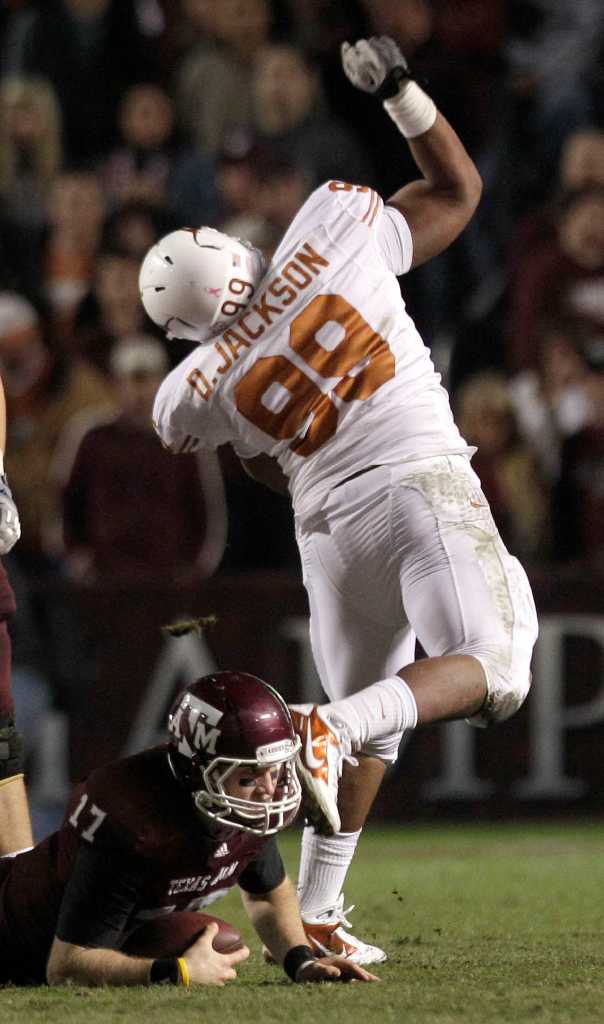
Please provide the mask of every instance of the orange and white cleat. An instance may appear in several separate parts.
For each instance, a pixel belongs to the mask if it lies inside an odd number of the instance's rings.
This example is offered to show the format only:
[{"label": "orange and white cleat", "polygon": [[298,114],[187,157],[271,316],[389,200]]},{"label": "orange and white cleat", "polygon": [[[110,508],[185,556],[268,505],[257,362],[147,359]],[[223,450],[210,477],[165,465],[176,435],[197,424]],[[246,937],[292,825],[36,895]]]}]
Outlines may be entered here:
[{"label": "orange and white cleat", "polygon": [[[345,957],[354,963],[362,965],[387,961],[387,953],[379,947],[366,943],[347,932],[343,926],[352,927],[346,917],[355,907],[351,906],[343,911],[343,894],[333,909],[316,917],[309,916],[303,919],[304,928],[310,946],[318,957],[336,955]],[[275,964],[275,960],[268,948],[263,945],[263,956],[266,964]]]},{"label": "orange and white cleat", "polygon": [[297,769],[306,798],[306,807],[310,821],[317,832],[328,835],[340,832],[341,823],[337,805],[338,785],[344,762],[357,763],[351,755],[352,741],[347,728],[340,720],[330,716],[321,705],[306,704],[302,705],[290,705],[294,728],[301,740],[301,748],[297,756]]},{"label": "orange and white cleat", "polygon": [[317,956],[339,955],[345,957],[354,963],[364,965],[383,962],[388,958],[386,952],[378,947],[364,942],[345,931],[343,925],[351,927],[346,915],[354,909],[353,905],[343,911],[343,895],[331,911],[316,917],[303,918],[304,928],[310,944]]}]

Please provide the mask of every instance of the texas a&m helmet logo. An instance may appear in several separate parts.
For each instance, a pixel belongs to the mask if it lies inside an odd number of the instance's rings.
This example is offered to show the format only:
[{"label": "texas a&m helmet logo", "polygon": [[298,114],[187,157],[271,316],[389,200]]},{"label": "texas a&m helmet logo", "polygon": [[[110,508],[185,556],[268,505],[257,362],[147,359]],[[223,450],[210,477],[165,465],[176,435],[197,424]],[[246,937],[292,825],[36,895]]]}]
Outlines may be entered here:
[{"label": "texas a&m helmet logo", "polygon": [[170,716],[168,726],[169,731],[177,742],[176,749],[184,756],[191,758],[197,753],[216,754],[216,743],[221,734],[221,730],[217,727],[223,716],[222,712],[206,702],[187,692],[183,696],[181,701],[174,713]]}]

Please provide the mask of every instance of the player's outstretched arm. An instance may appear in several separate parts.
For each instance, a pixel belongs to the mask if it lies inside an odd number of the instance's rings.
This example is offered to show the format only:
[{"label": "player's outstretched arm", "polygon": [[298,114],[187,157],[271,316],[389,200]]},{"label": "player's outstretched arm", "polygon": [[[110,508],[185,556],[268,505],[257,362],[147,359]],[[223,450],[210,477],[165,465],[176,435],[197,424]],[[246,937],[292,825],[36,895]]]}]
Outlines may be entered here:
[{"label": "player's outstretched arm", "polygon": [[368,981],[380,980],[361,967],[342,957],[325,957],[317,958],[309,946],[300,915],[297,895],[291,881],[286,877],[276,888],[266,894],[256,895],[241,891],[244,905],[257,933],[276,961],[281,965],[292,980],[298,982],[347,981],[351,980]]},{"label": "player's outstretched arm", "polygon": [[[63,984],[69,981],[86,986],[123,986],[152,984],[155,980],[151,969],[156,961],[145,958],[130,956],[115,950],[83,947],[64,942],[55,936],[51,950],[47,967],[47,978],[49,985]],[[182,958],[186,966],[186,985],[209,985],[223,987],[227,982],[236,978],[236,966],[249,956],[249,949],[245,946],[233,953],[223,954],[214,950],[212,943],[219,927],[212,922],[205,930],[202,936],[187,949]]]},{"label": "player's outstretched arm", "polygon": [[342,44],[342,62],[345,73],[354,86],[376,96],[407,141],[422,178],[403,187],[387,201],[401,211],[409,225],[413,240],[413,266],[420,265],[446,249],[460,233],[471,218],[478,204],[482,189],[481,179],[477,169],[454,130],[429,97],[413,78],[406,61],[397,44],[386,36],[357,41],[354,45]]}]

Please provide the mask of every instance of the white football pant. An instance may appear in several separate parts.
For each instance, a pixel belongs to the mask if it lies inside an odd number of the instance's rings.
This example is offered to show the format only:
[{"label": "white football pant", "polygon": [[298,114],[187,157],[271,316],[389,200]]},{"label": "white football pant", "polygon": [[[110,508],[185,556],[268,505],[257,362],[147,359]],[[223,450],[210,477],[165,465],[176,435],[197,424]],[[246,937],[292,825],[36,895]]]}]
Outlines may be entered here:
[{"label": "white football pant", "polygon": [[382,678],[392,676],[414,660],[416,637],[428,656],[463,654],[479,658],[487,676],[488,695],[482,712],[471,721],[478,726],[510,717],[524,701],[530,686],[530,661],[537,634],[537,618],[529,582],[519,562],[509,554],[499,535],[477,477],[465,455],[441,456],[372,469],[334,488],[322,509],[305,520],[297,516],[296,529],[311,614],[311,639],[314,658],[324,690],[331,700],[338,700]]}]

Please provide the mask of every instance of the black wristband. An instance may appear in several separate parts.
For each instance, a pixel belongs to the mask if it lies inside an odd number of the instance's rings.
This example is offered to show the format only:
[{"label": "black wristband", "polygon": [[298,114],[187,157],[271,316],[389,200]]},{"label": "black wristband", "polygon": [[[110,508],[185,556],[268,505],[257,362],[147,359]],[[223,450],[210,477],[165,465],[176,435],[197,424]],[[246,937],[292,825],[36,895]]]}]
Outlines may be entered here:
[{"label": "black wristband", "polygon": [[298,945],[290,949],[284,957],[283,968],[292,981],[296,982],[296,976],[299,969],[303,964],[317,959],[309,946],[305,945]]},{"label": "black wristband", "polygon": [[408,67],[397,66],[389,72],[381,86],[373,95],[381,101],[393,98],[398,94],[401,81],[414,79],[415,77]]},{"label": "black wristband", "polygon": [[150,983],[164,985],[169,984],[180,985],[181,977],[177,958],[172,958],[156,959],[152,962],[149,977]]}]

